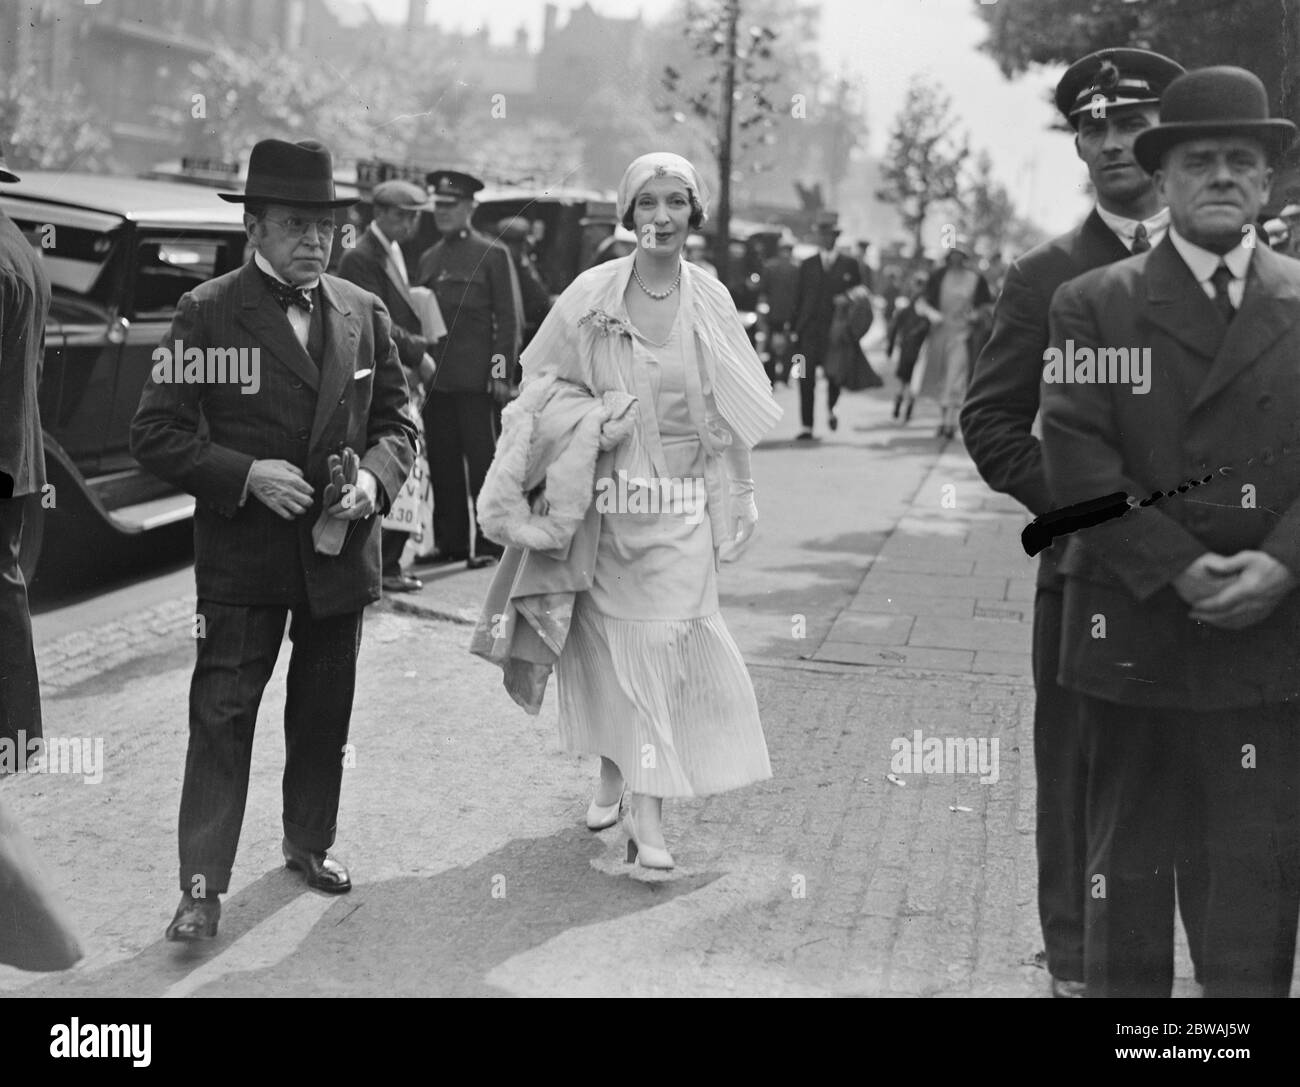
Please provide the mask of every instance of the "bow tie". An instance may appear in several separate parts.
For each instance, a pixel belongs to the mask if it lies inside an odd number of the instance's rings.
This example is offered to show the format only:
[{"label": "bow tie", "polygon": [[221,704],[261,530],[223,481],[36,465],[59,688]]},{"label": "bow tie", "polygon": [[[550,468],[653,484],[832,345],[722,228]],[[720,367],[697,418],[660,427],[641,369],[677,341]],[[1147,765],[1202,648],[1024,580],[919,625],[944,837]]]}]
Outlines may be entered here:
[{"label": "bow tie", "polygon": [[264,280],[272,296],[279,306],[287,313],[290,306],[298,306],[309,314],[313,311],[313,300],[311,295],[307,290],[291,286],[263,273]]}]

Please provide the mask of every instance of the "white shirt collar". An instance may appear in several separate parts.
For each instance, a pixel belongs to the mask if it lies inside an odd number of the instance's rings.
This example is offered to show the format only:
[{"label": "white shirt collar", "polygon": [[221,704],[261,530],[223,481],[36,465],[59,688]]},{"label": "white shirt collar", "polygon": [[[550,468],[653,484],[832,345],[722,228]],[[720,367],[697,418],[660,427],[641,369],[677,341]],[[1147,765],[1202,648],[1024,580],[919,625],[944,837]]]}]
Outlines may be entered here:
[{"label": "white shirt collar", "polygon": [[1226,264],[1236,280],[1244,281],[1250,264],[1252,250],[1243,245],[1237,245],[1225,254],[1220,255],[1192,243],[1183,237],[1171,226],[1168,231],[1172,243],[1199,283],[1208,282],[1221,262]]},{"label": "white shirt collar", "polygon": [[387,237],[378,226],[376,222],[372,221],[370,225],[370,229],[375,235],[381,243],[387,250],[391,250],[396,243]]},{"label": "white shirt collar", "polygon": [[1096,208],[1098,215],[1130,251],[1135,240],[1137,226],[1140,221],[1145,226],[1150,244],[1154,247],[1162,238],[1170,223],[1168,207],[1162,208],[1156,215],[1144,220],[1136,220],[1125,218],[1110,212],[1098,204]]},{"label": "white shirt collar", "polygon": [[[287,285],[294,286],[277,273],[259,250],[254,252],[254,260],[258,268],[271,277]],[[308,291],[314,290],[319,284],[319,278],[311,283],[302,285],[301,289]]]}]

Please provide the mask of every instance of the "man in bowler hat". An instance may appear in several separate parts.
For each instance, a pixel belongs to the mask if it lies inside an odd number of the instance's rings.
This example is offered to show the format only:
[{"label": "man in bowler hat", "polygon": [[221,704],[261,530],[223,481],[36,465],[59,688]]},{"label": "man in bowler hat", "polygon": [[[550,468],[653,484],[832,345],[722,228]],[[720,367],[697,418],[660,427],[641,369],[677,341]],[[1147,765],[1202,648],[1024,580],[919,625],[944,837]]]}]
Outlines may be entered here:
[{"label": "man in bowler hat", "polygon": [[[979,355],[961,415],[962,435],[974,462],[989,486],[1018,500],[1038,517],[1052,509],[1039,441],[1032,430],[1038,411],[1051,296],[1062,283],[1090,270],[1144,251],[1163,240],[1170,219],[1150,175],[1138,165],[1132,148],[1137,135],[1157,123],[1160,95],[1184,69],[1171,59],[1142,49],[1118,48],[1091,53],[1072,64],[1057,84],[1054,102],[1075,133],[1075,151],[1086,166],[1098,204],[1078,227],[1033,249],[1011,264],[995,307],[992,333]],[[1038,905],[1053,996],[1084,996],[1084,907],[1089,893],[1085,815],[1088,773],[1079,730],[1076,694],[1057,682],[1064,578],[1058,569],[1065,542],[1061,542],[1041,553],[1034,606],[1033,665],[1035,687],[1034,752],[1037,792]],[[1179,872],[1179,898],[1186,928],[1195,933],[1205,890],[1193,859],[1185,856]]]},{"label": "man in bowler hat", "polygon": [[[814,406],[817,366],[825,364],[830,344],[830,332],[836,301],[847,298],[848,290],[862,282],[858,264],[851,256],[836,251],[835,244],[840,231],[836,212],[819,213],[815,224],[820,252],[805,259],[800,266],[797,282],[795,316],[796,343],[793,354],[803,356],[799,373],[802,428],[798,440],[814,440]],[[827,406],[829,427],[834,432],[838,424],[835,409],[840,391],[839,385],[827,377]]]},{"label": "man in bowler hat", "polygon": [[416,282],[433,290],[449,332],[434,354],[438,369],[424,407],[424,421],[434,505],[435,562],[465,561],[471,569],[492,564],[503,550],[477,531],[471,555],[469,502],[475,503],[494,454],[499,428],[499,411],[510,399],[522,332],[521,293],[508,249],[472,228],[470,221],[482,182],[468,174],[444,170],[431,172],[427,177],[435,203],[435,222],[442,238],[420,257]]},{"label": "man in bowler hat", "polygon": [[[431,381],[436,367],[430,354],[433,344],[423,336],[421,321],[410,293],[410,280],[401,245],[415,236],[421,211],[429,206],[426,192],[410,182],[394,179],[377,184],[371,195],[374,218],[353,247],[345,250],[338,264],[337,274],[378,296],[391,316],[393,340],[406,375],[408,391],[413,398]],[[400,559],[409,534],[405,532],[384,528],[381,535],[382,585],[385,592],[413,592],[422,589],[421,580],[402,571]]]},{"label": "man in bowler hat", "polygon": [[[214,366],[192,383],[155,366],[131,428],[131,451],[151,472],[195,495],[196,661],[190,692],[190,734],[179,820],[181,901],[166,938],[185,941],[214,938],[241,831],[258,706],[278,655],[287,619],[293,647],[287,678],[282,850],[287,864],[316,889],[339,894],[352,887],[347,869],[327,853],[333,844],[365,605],[380,598],[379,519],[412,470],[415,430],[403,414],[406,390],[387,311],[376,296],[325,272],[334,233],[333,209],[352,202],[335,196],[330,152],[318,142],[267,139],[254,146],[245,193],[220,196],[243,204],[253,260],[183,295],[162,349],[248,352],[260,368],[260,385],[252,396],[239,384],[219,382]],[[353,484],[333,482],[328,458],[349,449],[361,460]],[[316,550],[314,523],[342,542]]]},{"label": "man in bowler hat", "polygon": [[[1173,871],[1184,821],[1199,813],[1208,879],[1198,942],[1205,997],[1289,995],[1300,899],[1300,593],[1300,382],[1300,266],[1257,241],[1253,224],[1269,197],[1272,169],[1296,136],[1292,122],[1270,118],[1264,85],[1243,68],[1209,66],[1172,80],[1161,100],[1159,123],[1136,136],[1133,153],[1170,210],[1170,229],[1153,250],[1089,272],[1057,288],[1050,309],[1051,350],[1042,390],[1043,454],[1049,493],[1058,507],[1118,493],[1130,496],[1123,515],[1071,535],[1060,568],[1065,577],[1059,679],[1079,696],[1084,756],[1088,763],[1085,964],[1089,996],[1168,996],[1172,981]],[[1139,393],[1133,368],[1120,363],[1144,358],[1149,385]]]}]

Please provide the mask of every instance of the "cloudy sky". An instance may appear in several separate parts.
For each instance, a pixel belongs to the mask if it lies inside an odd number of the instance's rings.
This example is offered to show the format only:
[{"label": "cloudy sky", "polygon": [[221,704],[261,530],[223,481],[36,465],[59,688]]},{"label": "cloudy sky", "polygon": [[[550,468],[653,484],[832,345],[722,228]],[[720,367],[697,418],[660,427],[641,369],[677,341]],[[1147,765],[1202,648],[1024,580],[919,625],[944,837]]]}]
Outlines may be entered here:
[{"label": "cloudy sky", "polygon": [[[986,148],[993,157],[996,175],[1008,188],[1019,209],[1052,233],[1067,229],[1081,218],[1088,206],[1083,190],[1085,175],[1067,136],[1050,130],[1053,114],[1046,95],[1062,69],[1043,69],[1010,83],[1002,77],[991,59],[975,49],[984,36],[984,25],[971,0],[822,0],[820,48],[827,65],[864,84],[870,127],[870,151],[883,154],[891,122],[902,102],[908,80],[915,73],[927,73],[947,89],[975,150]],[[528,28],[531,42],[540,42],[544,0],[430,0],[428,20],[445,28],[474,33],[485,24],[493,40],[507,44],[521,24]],[[648,20],[660,19],[674,8],[673,0],[590,0],[601,14],[624,16],[640,13]],[[380,19],[404,22],[409,0],[367,0]],[[576,2],[559,0],[561,23]]]}]

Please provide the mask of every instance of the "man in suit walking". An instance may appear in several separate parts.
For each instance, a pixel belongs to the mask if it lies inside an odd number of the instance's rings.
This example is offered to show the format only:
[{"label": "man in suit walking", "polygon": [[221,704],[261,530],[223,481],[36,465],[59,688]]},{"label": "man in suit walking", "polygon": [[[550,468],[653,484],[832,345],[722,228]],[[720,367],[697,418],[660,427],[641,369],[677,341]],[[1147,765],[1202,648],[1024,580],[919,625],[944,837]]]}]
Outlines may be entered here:
[{"label": "man in suit walking", "polygon": [[[411,182],[394,179],[380,183],[372,192],[373,219],[354,247],[344,251],[336,273],[379,297],[392,320],[392,334],[401,364],[405,368],[408,392],[414,399],[432,379],[436,368],[430,353],[433,344],[423,336],[423,327],[410,292],[410,282],[401,245],[416,235],[420,212],[429,206],[426,193]],[[409,533],[383,528],[381,540],[382,588],[388,592],[410,592],[422,590],[422,581],[402,571],[400,561]]]},{"label": "man in suit walking", "polygon": [[[1016,498],[1037,517],[1051,510],[1039,439],[1031,432],[1039,409],[1043,354],[1049,343],[1048,311],[1053,292],[1068,279],[1149,248],[1163,238],[1169,219],[1150,176],[1138,166],[1132,147],[1137,134],[1157,123],[1160,94],[1184,69],[1166,57],[1139,49],[1113,49],[1090,54],[1072,64],[1058,83],[1054,101],[1075,132],[1075,147],[1096,192],[1097,204],[1081,225],[1017,258],[1008,270],[994,312],[992,334],[979,355],[961,415],[961,430],[973,461],[990,487]],[[1054,996],[1084,996],[1084,907],[1087,895],[1085,804],[1087,771],[1078,724],[1077,696],[1057,682],[1064,579],[1058,569],[1063,542],[1041,553],[1034,606],[1033,665],[1035,687],[1034,754],[1037,789],[1037,844],[1039,912]],[[1190,931],[1198,914],[1190,898],[1204,889],[1181,879],[1179,899]]]},{"label": "man in suit walking", "polygon": [[[804,356],[799,372],[802,428],[798,440],[814,440],[814,398],[817,366],[824,366],[829,348],[830,330],[836,302],[846,300],[848,290],[861,282],[858,264],[850,255],[836,252],[835,243],[840,232],[836,212],[823,212],[816,219],[819,252],[805,259],[799,268],[795,326],[797,335],[796,354]],[[828,425],[833,432],[839,423],[834,411],[840,392],[839,385],[827,376]]]},{"label": "man in suit walking", "polygon": [[[412,468],[416,434],[403,412],[407,394],[385,306],[372,294],[325,272],[334,231],[333,209],[352,202],[335,198],[330,151],[315,141],[288,142],[272,139],[259,142],[251,153],[245,194],[221,197],[242,204],[254,259],[182,297],[133,421],[130,449],[145,468],[196,496],[197,659],[190,692],[190,736],[179,820],[181,902],[166,935],[169,940],[211,939],[216,933],[221,894],[227,890],[244,812],[257,710],[279,652],[287,616],[293,647],[287,680],[282,850],[289,868],[304,872],[308,886],[334,894],[350,890],[348,870],[327,854],[334,838],[364,607],[380,598],[379,520]],[[354,482],[342,486],[328,457],[361,458]],[[251,360],[254,382],[231,380],[226,365],[233,356],[243,378]],[[185,369],[166,365],[172,349],[185,356]]]},{"label": "man in suit walking", "polygon": [[432,288],[449,331],[434,353],[438,368],[423,411],[434,504],[434,531],[440,563],[465,560],[469,569],[491,565],[503,550],[477,531],[471,555],[469,503],[476,503],[499,436],[498,412],[510,399],[522,332],[521,297],[509,250],[471,227],[475,194],[484,184],[468,174],[443,170],[427,175],[435,200],[435,221],[442,238],[419,258],[417,283]]},{"label": "man in suit walking", "polygon": [[1173,865],[1180,847],[1179,824],[1199,811],[1204,834],[1207,890],[1199,942],[1205,996],[1286,996],[1290,990],[1300,898],[1300,593],[1300,384],[1294,379],[1300,350],[1300,266],[1255,239],[1254,222],[1269,196],[1272,170],[1296,135],[1292,122],[1269,118],[1265,87],[1252,72],[1215,66],[1183,74],[1165,89],[1158,124],[1137,135],[1133,152],[1170,209],[1166,239],[1147,253],[1086,273],[1057,289],[1050,310],[1051,345],[1043,376],[1043,451],[1049,491],[1058,506],[1120,493],[1130,497],[1123,515],[1074,534],[1065,550],[1060,680],[1080,696],[1084,752],[1088,762],[1085,966],[1090,996],[1168,996],[1172,984]]},{"label": "man in suit walking", "polygon": [[[41,703],[26,585],[20,563],[25,511],[39,496],[46,481],[41,421],[38,404],[38,385],[43,360],[45,323],[50,304],[50,283],[35,251],[12,220],[0,210],[0,776],[26,768],[28,749],[25,741],[42,737]],[[7,169],[0,150],[0,183],[13,184],[20,179]]]}]

